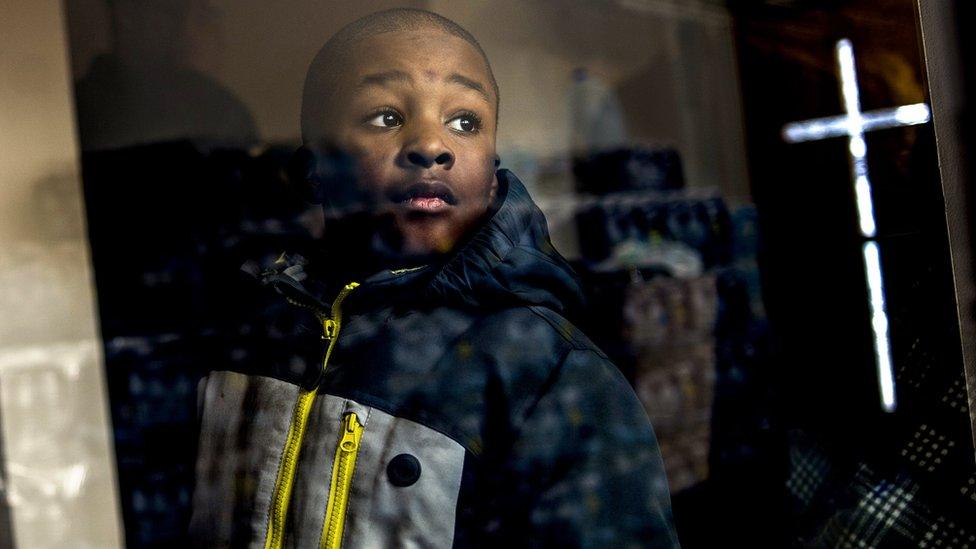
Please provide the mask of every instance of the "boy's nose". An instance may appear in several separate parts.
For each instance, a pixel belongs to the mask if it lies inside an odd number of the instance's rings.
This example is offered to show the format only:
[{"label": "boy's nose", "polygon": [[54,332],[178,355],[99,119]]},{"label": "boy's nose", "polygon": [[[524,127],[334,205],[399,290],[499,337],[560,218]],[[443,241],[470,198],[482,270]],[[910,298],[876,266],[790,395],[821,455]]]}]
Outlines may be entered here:
[{"label": "boy's nose", "polygon": [[450,169],[455,159],[453,152],[435,130],[425,129],[417,132],[405,146],[403,152],[405,162],[410,166],[416,166],[428,169],[438,165],[446,169]]}]

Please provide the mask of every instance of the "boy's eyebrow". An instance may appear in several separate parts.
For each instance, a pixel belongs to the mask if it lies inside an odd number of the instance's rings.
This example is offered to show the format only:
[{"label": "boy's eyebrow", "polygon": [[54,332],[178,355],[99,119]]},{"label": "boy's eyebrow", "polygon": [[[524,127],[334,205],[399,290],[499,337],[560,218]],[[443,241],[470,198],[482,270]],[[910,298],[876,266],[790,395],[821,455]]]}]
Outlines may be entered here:
[{"label": "boy's eyebrow", "polygon": [[481,83],[457,73],[453,73],[447,77],[446,81],[450,83],[455,83],[473,90],[483,96],[486,101],[491,102],[490,96],[485,88]]},{"label": "boy's eyebrow", "polygon": [[[363,77],[355,88],[360,89],[369,86],[380,86],[382,87],[394,82],[399,83],[412,82],[412,78],[408,73],[396,69],[369,74]],[[457,73],[452,73],[446,77],[445,81],[449,83],[457,84],[475,91],[481,95],[486,101],[490,102],[491,98],[484,85],[475,80]]]},{"label": "boy's eyebrow", "polygon": [[391,82],[409,82],[412,80],[406,72],[398,70],[390,70],[377,73],[369,74],[363,77],[356,87],[361,88],[372,85],[385,86]]}]

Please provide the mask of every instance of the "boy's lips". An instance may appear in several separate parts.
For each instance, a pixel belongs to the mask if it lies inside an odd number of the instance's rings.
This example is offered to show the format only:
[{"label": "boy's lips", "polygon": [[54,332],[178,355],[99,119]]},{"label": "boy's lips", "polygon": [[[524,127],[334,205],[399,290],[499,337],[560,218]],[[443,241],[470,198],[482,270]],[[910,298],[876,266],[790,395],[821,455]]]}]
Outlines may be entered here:
[{"label": "boy's lips", "polygon": [[449,185],[437,180],[422,180],[392,190],[388,196],[393,203],[405,205],[409,210],[422,213],[438,213],[456,205],[456,198]]}]

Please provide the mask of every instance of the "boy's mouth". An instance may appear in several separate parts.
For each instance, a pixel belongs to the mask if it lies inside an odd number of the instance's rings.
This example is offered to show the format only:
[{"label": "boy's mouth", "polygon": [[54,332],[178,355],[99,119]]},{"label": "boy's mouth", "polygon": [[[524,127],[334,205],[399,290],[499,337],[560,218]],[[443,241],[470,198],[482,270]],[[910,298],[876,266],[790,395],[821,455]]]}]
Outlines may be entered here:
[{"label": "boy's mouth", "polygon": [[456,199],[449,186],[442,182],[433,180],[425,180],[396,189],[389,195],[392,202],[406,206],[409,210],[421,213],[438,213],[456,204]]}]

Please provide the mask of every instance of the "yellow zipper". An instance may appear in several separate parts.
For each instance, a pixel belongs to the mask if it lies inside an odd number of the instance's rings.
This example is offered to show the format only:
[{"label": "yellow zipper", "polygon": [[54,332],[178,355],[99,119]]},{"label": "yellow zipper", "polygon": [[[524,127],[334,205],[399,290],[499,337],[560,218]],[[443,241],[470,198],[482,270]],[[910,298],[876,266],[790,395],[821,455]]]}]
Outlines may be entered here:
[{"label": "yellow zipper", "polygon": [[349,492],[353,476],[361,438],[364,429],[354,412],[350,412],[343,418],[341,436],[334,459],[327,507],[320,546],[323,549],[338,549],[341,543]]},{"label": "yellow zipper", "polygon": [[[317,387],[309,390],[301,389],[295,405],[276,479],[269,515],[269,522],[265,545],[265,549],[276,549],[282,547],[285,523],[292,490],[299,452],[301,447],[310,411],[317,393]],[[336,342],[342,320],[341,305],[346,296],[357,287],[358,283],[350,283],[342,289],[331,307],[330,316],[321,319],[323,326],[323,338],[327,340],[328,344],[322,368],[326,368]]]}]

